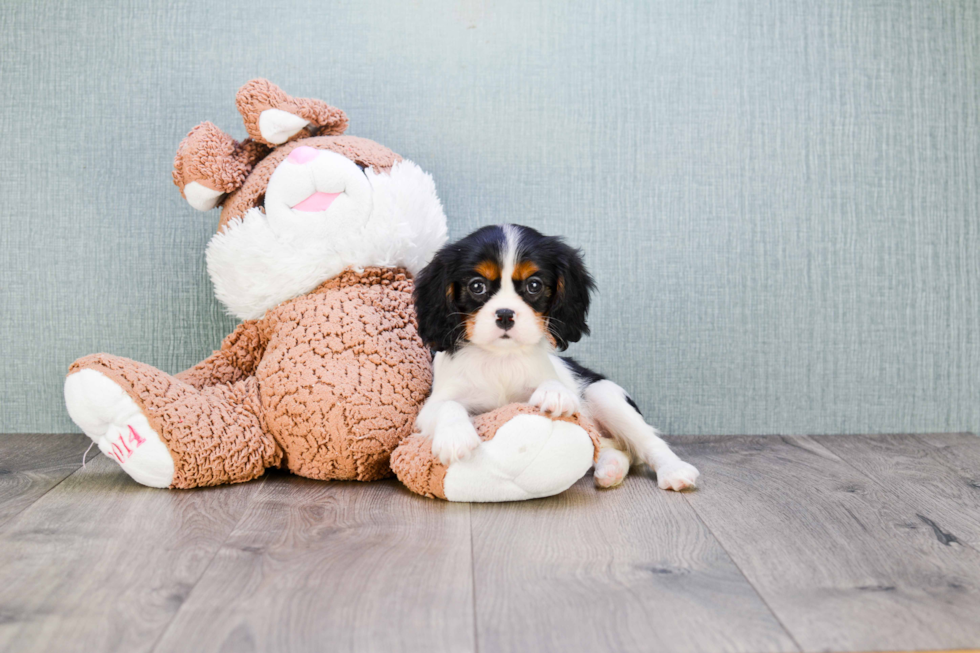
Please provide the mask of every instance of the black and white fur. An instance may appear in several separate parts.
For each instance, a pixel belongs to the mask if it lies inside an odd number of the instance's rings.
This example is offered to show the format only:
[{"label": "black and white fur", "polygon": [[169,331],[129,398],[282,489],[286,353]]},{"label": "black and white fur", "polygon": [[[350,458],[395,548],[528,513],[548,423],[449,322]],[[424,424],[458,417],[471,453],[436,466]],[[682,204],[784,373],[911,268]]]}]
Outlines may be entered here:
[{"label": "black and white fur", "polygon": [[415,299],[421,339],[435,351],[433,388],[416,421],[421,432],[432,438],[433,452],[445,465],[467,457],[480,443],[469,416],[516,402],[526,402],[551,415],[583,414],[596,422],[605,436],[595,471],[595,482],[603,488],[621,484],[632,462],[647,462],[656,472],[660,488],[682,490],[695,486],[699,473],[695,467],[679,459],[651,426],[646,423],[632,399],[620,386],[570,359],[555,354],[590,332],[586,322],[594,283],[578,252],[559,238],[545,236],[524,225],[487,226],[440,250],[416,278]]}]

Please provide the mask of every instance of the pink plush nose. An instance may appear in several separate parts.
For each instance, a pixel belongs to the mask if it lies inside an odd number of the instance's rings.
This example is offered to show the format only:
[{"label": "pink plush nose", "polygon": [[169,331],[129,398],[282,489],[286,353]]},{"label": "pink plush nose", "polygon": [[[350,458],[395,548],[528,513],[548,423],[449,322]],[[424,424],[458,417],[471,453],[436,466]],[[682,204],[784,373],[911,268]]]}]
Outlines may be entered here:
[{"label": "pink plush nose", "polygon": [[301,165],[309,162],[316,158],[320,153],[317,149],[307,146],[300,146],[291,151],[287,159],[290,163]]}]

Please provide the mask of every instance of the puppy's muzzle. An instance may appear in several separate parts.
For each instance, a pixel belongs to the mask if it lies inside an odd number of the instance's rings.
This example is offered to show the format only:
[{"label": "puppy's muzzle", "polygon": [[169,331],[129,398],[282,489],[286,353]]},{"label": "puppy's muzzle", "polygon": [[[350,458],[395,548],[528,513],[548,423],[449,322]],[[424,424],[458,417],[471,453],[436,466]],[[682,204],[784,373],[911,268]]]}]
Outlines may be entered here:
[{"label": "puppy's muzzle", "polygon": [[510,329],[514,326],[514,320],[515,312],[510,309],[498,309],[495,314],[496,316],[496,325],[500,328],[506,331]]}]

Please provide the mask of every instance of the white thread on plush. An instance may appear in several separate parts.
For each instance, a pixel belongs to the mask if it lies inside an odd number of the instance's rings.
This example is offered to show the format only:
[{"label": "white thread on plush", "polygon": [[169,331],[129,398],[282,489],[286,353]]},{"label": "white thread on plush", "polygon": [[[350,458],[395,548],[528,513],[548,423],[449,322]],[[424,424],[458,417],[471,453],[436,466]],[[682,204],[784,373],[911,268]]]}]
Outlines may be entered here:
[{"label": "white thread on plush", "polygon": [[183,187],[185,198],[190,206],[195,209],[201,211],[208,211],[214,208],[224,193],[207,187],[194,180]]},{"label": "white thread on plush", "polygon": [[448,469],[443,482],[447,500],[481,502],[515,501],[555,495],[567,489],[585,474],[592,464],[594,449],[592,441],[584,429],[573,423],[552,420],[544,416],[522,414],[514,417],[500,428],[493,439],[482,444],[467,459],[454,463]]},{"label": "white thread on plush", "polygon": [[89,445],[86,450],[83,454],[82,467],[83,469],[86,468],[86,459],[89,452],[94,445],[95,447],[95,441],[91,441]]},{"label": "white thread on plush", "polygon": [[[339,196],[326,211],[305,216],[291,215],[278,208],[268,216],[259,208],[250,209],[243,218],[233,220],[210,240],[207,250],[208,270],[218,298],[232,314],[241,319],[256,319],[278,304],[306,293],[348,268],[360,269],[368,266],[404,267],[415,275],[446,241],[446,220],[432,178],[411,161],[405,160],[394,165],[390,173],[374,173],[370,168],[363,173],[371,187],[368,199],[354,204]],[[274,173],[274,178],[283,166],[299,167],[285,160]]]},{"label": "white thread on plush", "polygon": [[266,109],[259,115],[259,130],[263,138],[270,143],[277,145],[284,143],[290,138],[310,123],[305,119],[280,109]]},{"label": "white thread on plush", "polygon": [[[92,440],[106,456],[115,460],[136,482],[150,487],[165,488],[171,485],[174,474],[174,465],[172,457],[157,433],[153,430],[140,408],[122,388],[103,374],[93,369],[83,369],[66,377],[64,392],[66,404],[70,417]],[[117,457],[121,452],[125,459],[121,462]]]}]

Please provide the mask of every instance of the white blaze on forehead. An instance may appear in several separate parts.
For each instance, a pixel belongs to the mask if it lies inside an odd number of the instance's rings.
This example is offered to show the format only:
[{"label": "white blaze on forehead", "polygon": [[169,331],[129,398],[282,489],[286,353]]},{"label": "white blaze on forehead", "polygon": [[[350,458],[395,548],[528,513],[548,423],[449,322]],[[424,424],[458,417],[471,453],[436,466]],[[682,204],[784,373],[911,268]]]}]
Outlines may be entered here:
[{"label": "white blaze on forehead", "polygon": [[[509,348],[514,346],[535,345],[544,337],[539,321],[533,310],[516,290],[513,279],[514,274],[521,252],[520,231],[518,227],[508,224],[500,226],[504,236],[503,248],[500,254],[501,271],[500,288],[477,312],[470,340],[477,344]],[[496,311],[500,309],[509,309],[514,311],[514,326],[507,331],[507,339],[499,340],[505,332],[496,325]]]},{"label": "white blaze on forehead", "polygon": [[504,236],[504,249],[502,256],[501,293],[509,291],[516,297],[516,291],[513,284],[513,276],[519,255],[520,235],[518,230],[514,225],[506,224],[501,226]]}]

